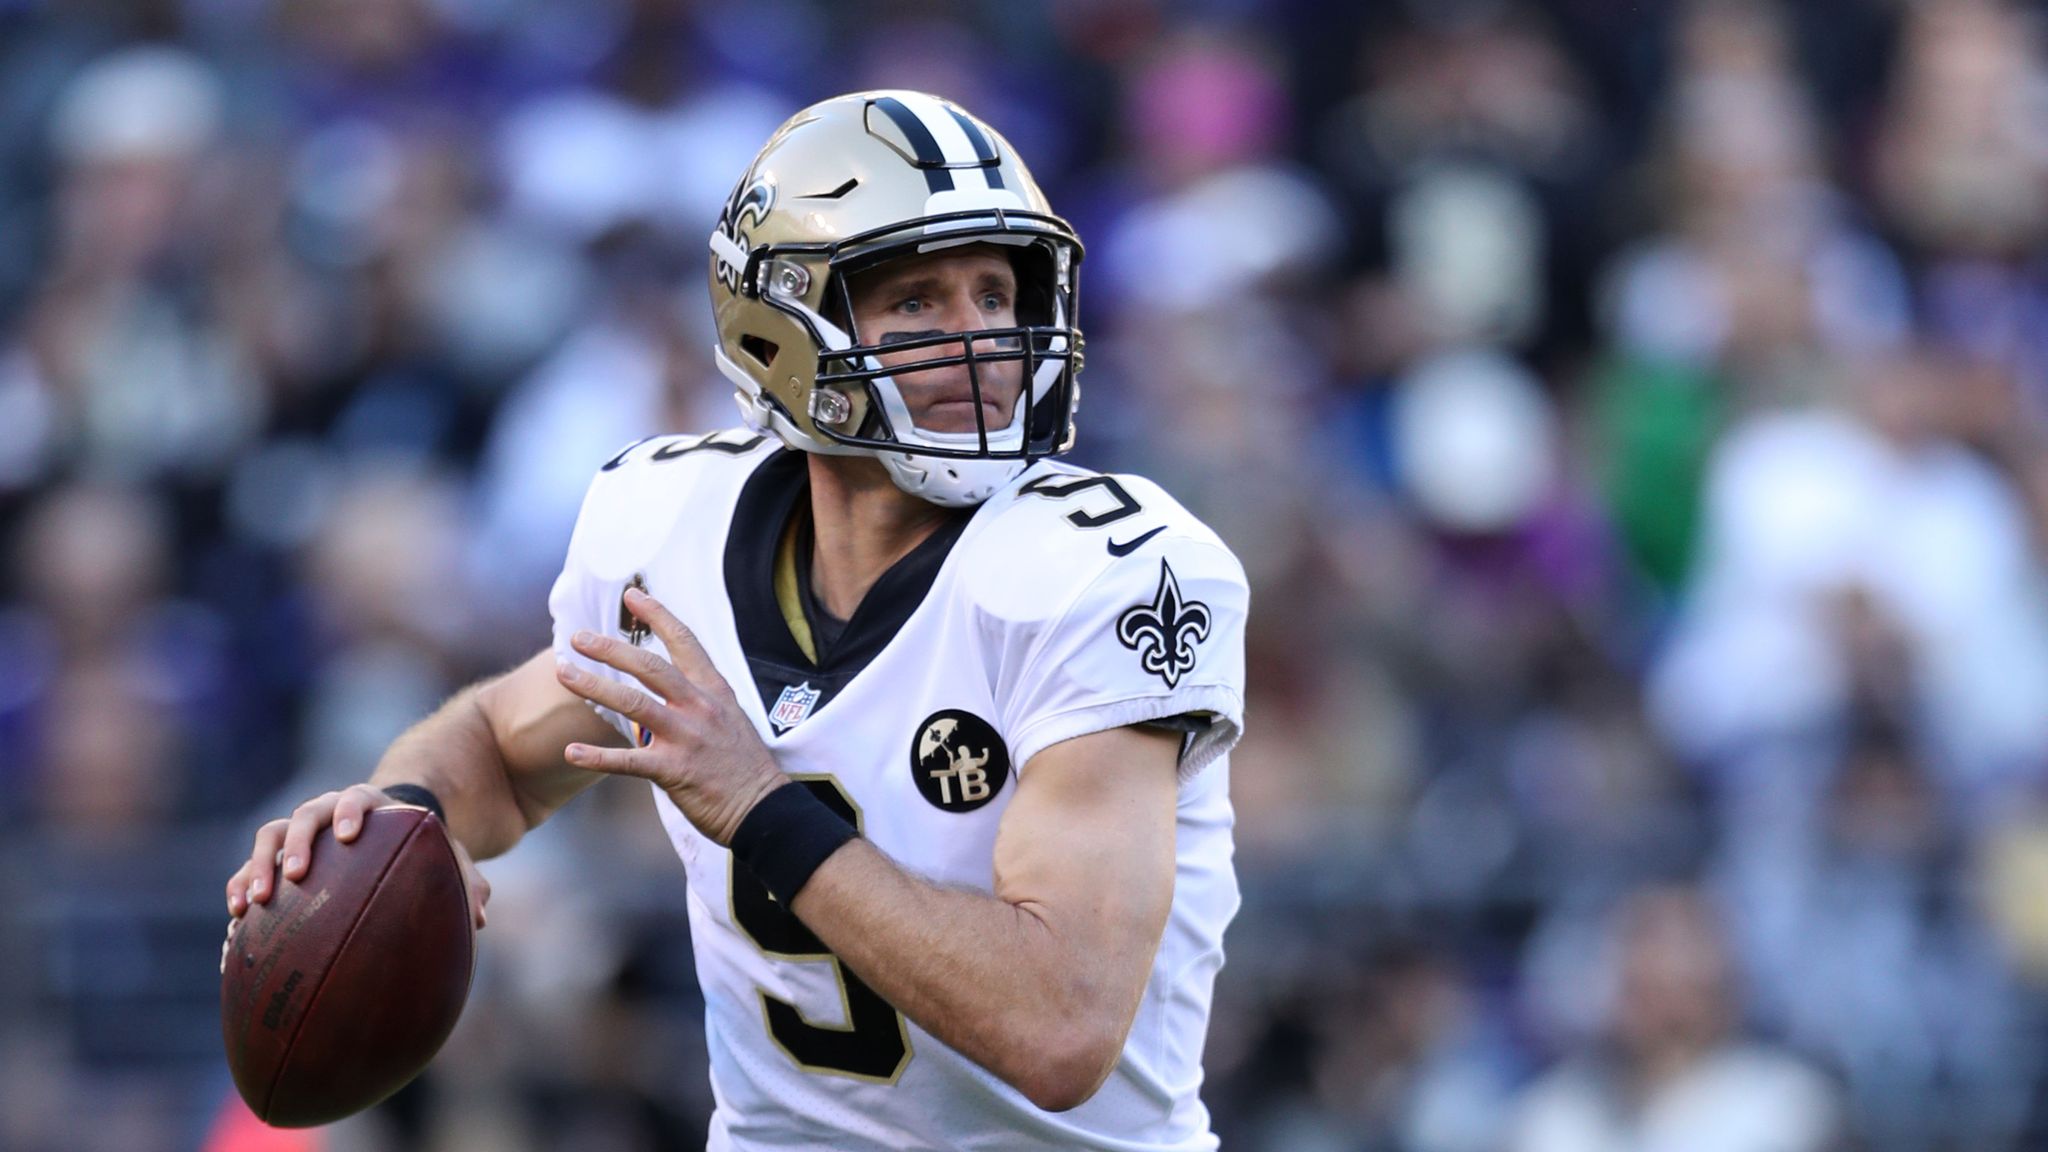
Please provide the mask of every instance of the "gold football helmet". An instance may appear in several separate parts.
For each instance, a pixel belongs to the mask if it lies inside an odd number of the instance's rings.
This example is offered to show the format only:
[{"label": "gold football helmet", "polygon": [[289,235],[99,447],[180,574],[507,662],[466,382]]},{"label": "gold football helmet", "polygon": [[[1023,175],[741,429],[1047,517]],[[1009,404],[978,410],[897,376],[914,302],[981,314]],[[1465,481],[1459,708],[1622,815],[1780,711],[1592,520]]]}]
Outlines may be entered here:
[{"label": "gold football helmet", "polygon": [[[936,503],[963,507],[983,501],[1035,459],[1067,451],[1073,441],[1081,340],[1076,318],[1078,268],[1083,250],[1071,227],[1055,214],[1007,140],[951,102],[914,91],[872,91],[841,96],[804,109],[777,130],[736,185],[711,236],[710,285],[719,337],[718,366],[738,387],[736,398],[748,423],[803,451],[877,456],[900,489]],[[1002,245],[1017,276],[1016,326],[875,341],[856,331],[847,287],[849,278],[891,259],[966,244]],[[973,386],[974,431],[935,431],[917,427],[895,379],[876,356],[884,350],[929,352],[896,374],[965,364]],[[992,427],[983,413],[984,367],[1021,361],[1021,389],[1006,427]]]}]

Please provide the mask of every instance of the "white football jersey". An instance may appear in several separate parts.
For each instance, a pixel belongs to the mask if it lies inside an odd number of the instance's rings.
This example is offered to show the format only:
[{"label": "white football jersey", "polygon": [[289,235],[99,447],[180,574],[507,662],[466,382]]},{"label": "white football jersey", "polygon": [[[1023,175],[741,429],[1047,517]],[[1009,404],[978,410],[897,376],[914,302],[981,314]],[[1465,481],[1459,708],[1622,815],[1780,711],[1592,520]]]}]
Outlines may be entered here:
[{"label": "white football jersey", "polygon": [[1113,1074],[1094,1098],[1067,1113],[1048,1113],[911,1022],[873,992],[657,789],[656,805],[688,873],[687,902],[706,1012],[715,1100],[712,1150],[1211,1149],[1217,1145],[1198,1094],[1209,1007],[1225,929],[1237,909],[1226,754],[1241,731],[1247,589],[1241,565],[1210,530],[1149,481],[1039,462],[978,509],[963,510],[881,578],[814,665],[793,640],[772,589],[776,547],[791,510],[807,495],[806,458],[747,431],[642,441],[607,464],[591,485],[551,601],[556,653],[602,676],[633,682],[572,652],[567,637],[582,628],[663,650],[622,612],[622,591],[636,580],[692,628],[786,772],[804,782],[898,864],[937,884],[991,892],[996,830],[1032,757],[1053,743],[1124,725],[1190,715],[1209,719],[1184,745],[1172,910],[1135,1023]]}]

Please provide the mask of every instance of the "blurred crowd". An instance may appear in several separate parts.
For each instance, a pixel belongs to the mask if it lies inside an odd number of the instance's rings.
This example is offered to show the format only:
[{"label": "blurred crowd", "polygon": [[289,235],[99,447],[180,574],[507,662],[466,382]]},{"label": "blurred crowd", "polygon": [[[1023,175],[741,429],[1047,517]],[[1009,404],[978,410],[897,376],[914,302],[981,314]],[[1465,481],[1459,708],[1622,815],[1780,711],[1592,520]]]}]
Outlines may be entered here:
[{"label": "blurred crowd", "polygon": [[918,87],[956,99],[1005,132],[1088,243],[1082,321],[1090,335],[1079,463],[1152,475],[1221,531],[1254,584],[1248,733],[1232,764],[1244,904],[1216,996],[1205,1094],[1226,1147],[1254,1152],[1971,1152],[2048,1146],[2048,9],[2011,0],[1050,0],[0,0],[0,1149],[636,1150],[700,1148],[711,1103],[679,870],[642,789],[608,781],[498,862],[477,992],[445,1055],[417,1085],[358,1121],[290,1140],[252,1131],[221,1066],[216,997],[223,885],[259,821],[367,774],[387,741],[463,683],[512,665],[547,640],[546,596],[589,474],[629,440],[733,423],[729,392],[710,365],[705,238],[730,184],[775,125],[807,101],[861,87]]}]

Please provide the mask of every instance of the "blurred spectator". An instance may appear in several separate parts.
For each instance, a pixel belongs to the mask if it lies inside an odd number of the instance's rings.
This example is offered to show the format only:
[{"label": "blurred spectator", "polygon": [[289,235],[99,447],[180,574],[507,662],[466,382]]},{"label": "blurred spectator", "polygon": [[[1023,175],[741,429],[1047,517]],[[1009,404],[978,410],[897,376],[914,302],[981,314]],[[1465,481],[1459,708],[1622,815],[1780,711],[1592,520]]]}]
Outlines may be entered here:
[{"label": "blurred spectator", "polygon": [[1317,182],[1279,150],[1288,112],[1284,66],[1253,34],[1196,27],[1171,36],[1131,81],[1126,127],[1137,158],[1141,199],[1095,241],[1102,265],[1099,283],[1112,299],[1147,311],[1188,312],[1227,306],[1249,293],[1309,278],[1327,267],[1339,249],[1338,221]]},{"label": "blurred spectator", "polygon": [[1342,189],[1352,221],[1352,249],[1364,264],[1386,268],[1421,305],[1432,337],[1455,342],[1478,340],[1520,347],[1535,343],[1547,325],[1573,325],[1583,304],[1578,299],[1552,300],[1555,288],[1573,289],[1582,279],[1596,233],[1583,202],[1600,194],[1592,182],[1606,157],[1601,125],[1586,101],[1584,81],[1534,9],[1507,5],[1461,5],[1439,12],[1372,23],[1358,50],[1356,91],[1327,116],[1318,135],[1315,154]]},{"label": "blurred spectator", "polygon": [[1878,160],[1878,189],[1910,238],[1932,252],[1951,256],[2002,259],[2020,256],[2048,230],[2048,205],[2040,195],[2048,175],[2048,127],[2033,113],[2044,92],[2039,27],[2020,7],[1997,0],[1935,0],[1915,7],[1907,23]]},{"label": "blurred spectator", "polygon": [[1887,674],[1908,679],[1910,699],[1900,705],[1921,729],[1939,781],[1973,814],[1988,812],[2015,789],[2025,789],[2048,753],[2048,735],[2035,720],[2048,705],[2048,618],[2034,590],[2044,571],[2027,495],[1958,435],[1958,422],[1997,412],[1949,404],[1940,395],[1967,375],[1937,357],[1903,356],[1871,366],[1852,410],[1759,416],[1726,436],[1710,469],[1702,559],[1684,619],[1654,683],[1661,723],[1678,748],[1700,760],[1740,755],[1758,741],[1810,733],[1841,721],[1859,674],[1839,636],[1838,597],[1864,597],[1899,635],[1905,668]]},{"label": "blurred spectator", "polygon": [[2039,245],[2048,232],[2048,133],[2037,110],[2048,95],[2048,61],[2044,61],[2039,14],[1998,0],[1944,0],[1915,7],[1907,24],[1874,157],[1879,198],[1925,264],[1924,305],[1932,333],[1946,342],[2006,366],[2021,382],[2027,416],[2038,425],[2048,419],[2048,290]]},{"label": "blurred spectator", "polygon": [[1855,205],[1833,184],[1821,115],[1795,72],[1788,16],[1773,5],[1742,0],[1701,0],[1687,7],[1676,30],[1675,73],[1664,101],[1657,163],[1650,171],[1659,230],[1622,251],[1606,273],[1603,310],[1615,344],[1596,381],[1601,425],[1596,450],[1610,507],[1639,570],[1665,588],[1678,586],[1693,564],[1704,459],[1732,413],[1826,398],[1873,357],[1899,345],[1907,331],[1910,293],[1897,260],[1868,229]]},{"label": "blurred spectator", "polygon": [[2011,1086],[2031,1079],[2040,1060],[2032,1015],[2022,1002],[1989,930],[1972,912],[1975,884],[1966,879],[1973,866],[1955,859],[1963,843],[1953,814],[1901,730],[1877,716],[1865,716],[1848,732],[1841,756],[1811,810],[1736,834],[1723,869],[1758,985],[1755,1003],[1793,1040],[1839,1069],[1847,1082],[1851,1111],[1868,1147],[1900,1150],[1942,1145],[2003,1148],[2016,1138],[2029,1102]]},{"label": "blurred spectator", "polygon": [[0,364],[0,405],[15,416],[0,434],[0,473],[16,485],[44,479],[63,456],[91,474],[141,480],[163,475],[205,475],[219,472],[262,420],[263,395],[208,300],[204,252],[233,193],[210,180],[223,170],[205,163],[220,140],[224,92],[205,62],[177,48],[131,48],[100,60],[69,83],[53,115],[51,148],[63,166],[54,212],[54,248],[42,289]]},{"label": "blurred spectator", "polygon": [[391,741],[460,686],[464,639],[476,618],[466,597],[459,594],[461,575],[456,494],[445,478],[398,473],[361,478],[340,492],[327,521],[305,560],[322,655],[321,672],[307,690],[304,777],[291,779],[287,789],[312,794],[366,777]]},{"label": "blurred spectator", "polygon": [[40,793],[42,820],[85,839],[122,839],[131,826],[206,809],[234,790],[229,779],[187,779],[198,753],[223,753],[232,739],[235,684],[230,676],[227,625],[204,605],[173,598],[170,525],[160,504],[133,491],[80,486],[49,491],[23,523],[14,554],[21,604],[0,618],[0,659],[9,669],[0,720],[8,767],[0,773],[0,817],[24,800],[16,788]]},{"label": "blurred spectator", "polygon": [[1814,1152],[1832,1147],[1840,1132],[1833,1092],[1823,1078],[1794,1058],[1744,1038],[1739,1026],[1741,990],[1714,913],[1698,894],[1684,889],[1647,889],[1630,896],[1613,917],[1611,951],[1613,1001],[1604,1018],[1597,1052],[1569,1060],[1532,1085],[1521,1103],[1508,1147],[1518,1152],[1579,1152],[1688,1150]]},{"label": "blurred spectator", "polygon": [[1700,0],[1689,7],[1680,29],[1677,68],[1666,102],[1661,181],[1665,233],[1627,253],[1612,274],[1610,311],[1619,344],[1630,357],[1713,366],[1733,377],[1746,403],[1776,403],[1813,395],[1813,349],[1851,356],[1897,345],[1907,325],[1907,291],[1895,259],[1860,227],[1855,209],[1830,182],[1823,123],[1795,75],[1783,17],[1772,5],[1745,0]]},{"label": "blurred spectator", "polygon": [[708,363],[711,354],[691,328],[695,312],[663,285],[630,281],[615,288],[553,355],[507,394],[477,470],[476,523],[471,542],[471,581],[490,598],[479,606],[515,629],[512,643],[490,647],[506,664],[531,654],[547,640],[531,606],[544,600],[557,572],[590,475],[615,453],[649,435],[722,425],[730,420],[729,388]]}]

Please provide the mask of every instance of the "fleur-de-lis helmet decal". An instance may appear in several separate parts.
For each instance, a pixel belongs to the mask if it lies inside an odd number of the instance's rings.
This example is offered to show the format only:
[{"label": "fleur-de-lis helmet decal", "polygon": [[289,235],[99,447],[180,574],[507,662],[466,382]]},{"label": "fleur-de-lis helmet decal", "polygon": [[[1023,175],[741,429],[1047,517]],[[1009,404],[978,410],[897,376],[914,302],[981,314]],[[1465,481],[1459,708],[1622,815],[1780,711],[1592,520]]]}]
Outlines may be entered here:
[{"label": "fleur-de-lis helmet decal", "polygon": [[1139,653],[1143,670],[1160,676],[1169,689],[1177,686],[1179,679],[1196,665],[1195,646],[1208,638],[1211,627],[1211,613],[1204,603],[1184,599],[1171,567],[1162,559],[1159,586],[1152,603],[1132,607],[1118,616],[1116,634],[1124,646]]}]

